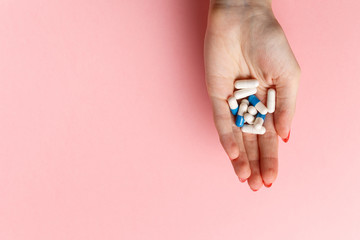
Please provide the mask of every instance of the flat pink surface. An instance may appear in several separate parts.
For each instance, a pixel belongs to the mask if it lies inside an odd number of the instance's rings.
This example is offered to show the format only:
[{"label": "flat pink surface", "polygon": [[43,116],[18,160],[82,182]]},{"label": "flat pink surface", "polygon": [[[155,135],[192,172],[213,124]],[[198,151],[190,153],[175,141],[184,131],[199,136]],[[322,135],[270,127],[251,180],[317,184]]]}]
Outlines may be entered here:
[{"label": "flat pink surface", "polygon": [[238,181],[228,160],[218,141],[205,88],[202,57],[202,43],[206,24],[207,0],[142,0],[138,1],[94,0],[63,0],[59,1],[37,0],[2,0],[0,7],[0,240],[48,240],[79,239],[87,240],[152,239],[157,240],[198,239],[211,240],[260,239],[275,240],[334,239],[360,240],[360,147],[359,106],[360,32],[359,1],[274,0],[275,12],[285,31],[302,68],[302,80],[299,92],[297,112],[289,144],[280,144],[280,170],[278,179],[269,190],[264,188],[255,193]]}]

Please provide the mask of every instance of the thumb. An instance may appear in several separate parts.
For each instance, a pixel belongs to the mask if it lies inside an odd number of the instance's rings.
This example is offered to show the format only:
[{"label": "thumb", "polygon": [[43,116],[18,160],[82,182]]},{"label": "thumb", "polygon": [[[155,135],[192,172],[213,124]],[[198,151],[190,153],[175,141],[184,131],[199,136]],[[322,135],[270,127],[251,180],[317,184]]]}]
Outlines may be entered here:
[{"label": "thumb", "polygon": [[278,134],[282,139],[285,143],[289,140],[291,128],[291,124],[295,113],[297,92],[300,78],[300,68],[297,74],[295,74],[290,77],[282,78],[280,77],[276,85],[276,109],[274,115],[275,128]]}]

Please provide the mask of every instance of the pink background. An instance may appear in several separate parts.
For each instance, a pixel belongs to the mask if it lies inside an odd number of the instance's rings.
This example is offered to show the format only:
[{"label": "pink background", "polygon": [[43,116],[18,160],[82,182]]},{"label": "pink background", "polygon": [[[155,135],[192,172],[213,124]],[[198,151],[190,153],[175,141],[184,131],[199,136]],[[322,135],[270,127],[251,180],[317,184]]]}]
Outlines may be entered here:
[{"label": "pink background", "polygon": [[117,239],[197,239],[215,240],[256,239],[315,239],[360,239],[360,164],[359,149],[360,137],[358,97],[360,93],[359,77],[360,61],[359,1],[274,0],[274,10],[287,35],[302,68],[303,75],[299,92],[297,112],[289,144],[280,144],[280,170],[278,179],[269,190],[264,188],[255,193],[237,180],[231,165],[218,141],[205,88],[202,57],[202,45],[206,24],[207,0],[142,0],[138,1],[112,0],[11,0],[1,0],[0,7],[0,240]]}]

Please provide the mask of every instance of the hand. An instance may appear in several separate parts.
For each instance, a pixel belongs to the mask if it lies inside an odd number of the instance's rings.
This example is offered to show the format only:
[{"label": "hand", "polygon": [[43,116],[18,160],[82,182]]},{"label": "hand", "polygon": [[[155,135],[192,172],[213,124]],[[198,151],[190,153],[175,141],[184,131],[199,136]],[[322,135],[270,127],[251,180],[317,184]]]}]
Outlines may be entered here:
[{"label": "hand", "polygon": [[[272,11],[270,1],[250,1],[246,4],[230,4],[223,1],[212,1],[209,12],[208,25],[205,40],[205,67],[208,93],[212,103],[215,123],[220,139],[221,144],[231,160],[236,174],[242,182],[247,180],[251,189],[256,191],[262,187],[263,183],[269,187],[276,180],[278,169],[278,135],[286,142],[289,138],[291,123],[295,110],[297,90],[300,77],[300,69],[280,25],[275,18]],[[257,96],[265,105],[267,89],[271,87],[276,89],[276,109],[274,114],[267,114],[265,122],[266,133],[262,135],[257,135],[242,133],[240,128],[236,127],[227,102],[228,97],[233,94],[235,79],[247,79],[254,78],[259,80],[260,84],[258,88]]]}]

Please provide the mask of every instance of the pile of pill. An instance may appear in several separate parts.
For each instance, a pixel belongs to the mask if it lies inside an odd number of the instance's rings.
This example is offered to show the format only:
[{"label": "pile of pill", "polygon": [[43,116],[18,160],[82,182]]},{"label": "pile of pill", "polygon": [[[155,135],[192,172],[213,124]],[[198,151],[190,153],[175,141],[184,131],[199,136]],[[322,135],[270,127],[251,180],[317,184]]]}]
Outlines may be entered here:
[{"label": "pile of pill", "polygon": [[267,131],[263,125],[267,113],[273,113],[275,110],[275,105],[276,91],[273,89],[268,89],[267,94],[267,107],[253,94],[256,94],[259,81],[255,79],[249,79],[247,80],[239,80],[235,81],[235,89],[237,89],[232,96],[228,98],[228,102],[231,112],[236,118],[235,122],[236,126],[241,127],[242,132],[256,134],[263,134]]}]

